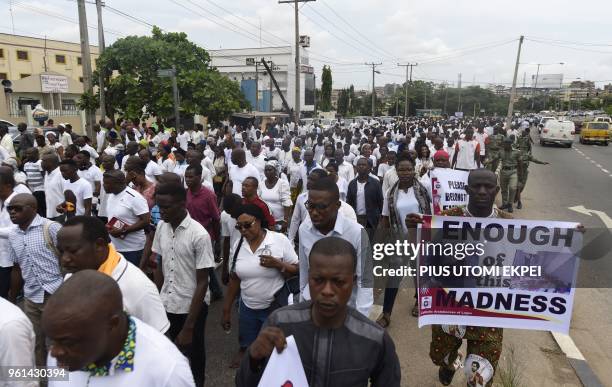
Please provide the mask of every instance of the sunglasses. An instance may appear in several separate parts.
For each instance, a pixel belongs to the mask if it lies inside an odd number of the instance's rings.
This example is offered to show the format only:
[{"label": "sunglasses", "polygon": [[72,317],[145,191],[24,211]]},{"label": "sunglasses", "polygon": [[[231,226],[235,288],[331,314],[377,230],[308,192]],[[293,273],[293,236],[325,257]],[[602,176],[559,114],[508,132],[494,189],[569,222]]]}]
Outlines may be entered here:
[{"label": "sunglasses", "polygon": [[235,225],[235,229],[240,231],[241,230],[246,230],[250,229],[255,222],[255,220],[251,221],[253,222],[247,223],[238,223]]},{"label": "sunglasses", "polygon": [[311,201],[306,201],[305,204],[306,209],[310,211],[316,210],[321,211],[326,209],[331,205],[334,203],[332,202],[326,204],[320,203],[319,204],[310,202]]},{"label": "sunglasses", "polygon": [[21,212],[23,211],[25,207],[30,207],[28,206],[10,205],[9,205],[6,207],[8,212]]}]

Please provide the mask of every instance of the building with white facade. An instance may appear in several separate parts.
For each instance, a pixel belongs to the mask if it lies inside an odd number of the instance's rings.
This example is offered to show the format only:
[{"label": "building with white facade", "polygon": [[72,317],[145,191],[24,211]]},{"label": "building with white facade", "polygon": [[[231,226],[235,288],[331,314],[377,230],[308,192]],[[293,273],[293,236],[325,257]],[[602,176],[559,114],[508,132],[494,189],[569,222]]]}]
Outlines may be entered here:
[{"label": "building with white facade", "polygon": [[[262,58],[271,65],[272,71],[280,90],[286,99],[290,109],[295,107],[295,67],[294,46],[287,46],[233,49],[210,50],[212,65],[232,80],[239,82],[243,92],[251,104],[253,110],[265,112],[283,110],[282,101],[265,68],[261,62]],[[308,52],[305,48],[301,46],[300,55],[301,68],[300,77],[300,101],[302,116],[307,117],[314,113],[314,101],[315,79],[314,68],[310,66]],[[270,109],[270,96],[271,98],[272,109]]]}]

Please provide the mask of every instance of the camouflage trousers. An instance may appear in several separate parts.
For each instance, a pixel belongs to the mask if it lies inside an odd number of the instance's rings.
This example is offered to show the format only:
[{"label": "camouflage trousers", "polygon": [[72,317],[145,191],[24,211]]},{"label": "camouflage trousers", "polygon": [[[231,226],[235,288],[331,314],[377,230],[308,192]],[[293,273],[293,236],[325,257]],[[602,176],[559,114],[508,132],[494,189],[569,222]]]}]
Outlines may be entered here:
[{"label": "camouflage trousers", "polygon": [[491,159],[491,163],[486,167],[493,172],[496,172],[499,164],[499,158],[498,160],[499,152],[497,151],[492,151],[488,153],[487,154],[487,159]]},{"label": "camouflage trousers", "polygon": [[432,340],[430,346],[430,357],[435,365],[451,368],[458,356],[458,351],[462,344],[463,340],[467,340],[467,351],[464,368],[468,381],[468,387],[491,387],[493,383],[493,377],[502,351],[503,329],[499,328],[432,325]]},{"label": "camouflage trousers", "polygon": [[517,186],[517,190],[519,193],[522,192],[526,185],[526,184],[528,177],[528,170],[529,162],[527,162],[521,164],[522,168],[522,172],[518,173],[517,174],[518,181]]},{"label": "camouflage trousers", "polygon": [[508,170],[501,169],[500,174],[500,185],[501,189],[502,205],[513,204],[514,200],[517,190],[517,181],[518,183],[517,173],[516,169]]}]

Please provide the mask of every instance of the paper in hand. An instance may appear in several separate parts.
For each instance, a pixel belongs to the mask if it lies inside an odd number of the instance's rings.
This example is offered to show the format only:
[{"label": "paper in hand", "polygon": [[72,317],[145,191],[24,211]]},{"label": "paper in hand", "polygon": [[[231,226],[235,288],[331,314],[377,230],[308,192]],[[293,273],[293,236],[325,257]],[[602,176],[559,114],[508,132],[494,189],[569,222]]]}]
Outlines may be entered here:
[{"label": "paper in hand", "polygon": [[258,386],[259,387],[308,387],[308,383],[305,374],[297,346],[293,336],[286,337],[287,346],[280,355],[275,349],[268,362]]}]

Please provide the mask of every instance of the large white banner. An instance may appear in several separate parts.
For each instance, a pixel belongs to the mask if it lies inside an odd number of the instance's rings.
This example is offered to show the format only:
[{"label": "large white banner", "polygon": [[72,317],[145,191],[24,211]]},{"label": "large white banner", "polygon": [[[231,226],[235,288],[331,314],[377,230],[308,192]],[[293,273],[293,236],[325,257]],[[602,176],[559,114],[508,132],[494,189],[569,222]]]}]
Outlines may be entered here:
[{"label": "large white banner", "polygon": [[576,229],[578,223],[545,221],[534,221],[507,219],[426,216],[422,231],[422,243],[427,245],[427,251],[421,251],[418,270],[419,276],[419,327],[432,324],[442,324],[542,330],[568,333],[571,320],[579,256],[582,245],[582,233]]},{"label": "large white banner", "polygon": [[465,189],[467,183],[469,172],[447,168],[434,168],[430,174],[431,178],[433,215],[441,215],[441,211],[453,207],[467,205],[469,197]]},{"label": "large white banner", "polygon": [[68,83],[68,79],[66,76],[56,75],[41,74],[41,87],[43,93],[68,93],[69,88]]}]

